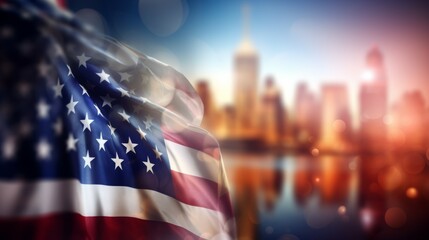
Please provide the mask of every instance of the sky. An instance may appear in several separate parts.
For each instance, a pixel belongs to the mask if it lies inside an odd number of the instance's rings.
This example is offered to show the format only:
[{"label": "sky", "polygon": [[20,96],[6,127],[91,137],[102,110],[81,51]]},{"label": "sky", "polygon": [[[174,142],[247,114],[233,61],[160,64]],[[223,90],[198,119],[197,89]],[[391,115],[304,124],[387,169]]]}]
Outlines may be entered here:
[{"label": "sky", "polygon": [[365,68],[364,61],[366,52],[373,46],[378,46],[384,54],[386,69],[389,80],[389,102],[393,103],[407,90],[420,89],[429,99],[429,68],[429,7],[410,1],[379,0],[345,1],[328,0],[324,1],[308,0],[304,1],[274,0],[259,1],[255,0],[161,0],[115,1],[73,0],[67,6],[81,18],[92,23],[96,29],[114,37],[127,44],[178,69],[193,83],[202,79],[209,81],[216,102],[220,105],[232,103],[234,82],[233,73],[233,56],[243,36],[243,5],[248,5],[250,9],[250,33],[252,41],[260,56],[260,86],[268,75],[272,75],[281,89],[286,106],[292,107],[296,85],[304,80],[316,94],[323,83],[345,83],[348,87],[352,109],[357,110],[357,97],[361,75]]}]

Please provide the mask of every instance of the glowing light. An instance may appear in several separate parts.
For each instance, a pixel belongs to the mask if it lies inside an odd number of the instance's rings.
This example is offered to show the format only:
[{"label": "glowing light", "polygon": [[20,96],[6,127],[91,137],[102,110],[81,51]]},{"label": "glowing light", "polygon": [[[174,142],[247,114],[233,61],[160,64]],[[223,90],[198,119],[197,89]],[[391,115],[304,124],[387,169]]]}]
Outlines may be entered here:
[{"label": "glowing light", "polygon": [[338,132],[342,132],[346,129],[346,125],[344,121],[340,119],[336,119],[333,123],[332,126],[334,131]]},{"label": "glowing light", "polygon": [[422,156],[419,154],[413,154],[415,153],[407,155],[405,158],[402,159],[402,163],[404,171],[409,174],[418,174],[423,171],[426,165],[426,161],[423,156]]},{"label": "glowing light", "polygon": [[382,188],[388,191],[394,190],[395,189],[401,185],[403,181],[403,177],[401,171],[396,167],[392,166],[380,172],[378,176],[378,182]]},{"label": "glowing light", "polygon": [[356,170],[357,168],[357,161],[359,161],[359,159],[360,158],[356,157],[354,159],[349,162],[348,167],[351,171]]},{"label": "glowing light", "polygon": [[370,230],[374,223],[374,214],[372,210],[368,208],[364,208],[366,209],[362,209],[360,213],[360,217],[361,223],[366,230]]},{"label": "glowing light", "polygon": [[387,125],[391,125],[393,122],[392,116],[388,115],[385,115],[383,118],[383,123]]},{"label": "glowing light", "polygon": [[406,192],[406,196],[411,199],[413,199],[417,198],[418,194],[418,192],[416,188],[412,187],[411,187],[407,189]]},{"label": "glowing light", "polygon": [[265,228],[265,232],[268,234],[272,234],[274,230],[273,227],[269,226]]},{"label": "glowing light", "polygon": [[315,148],[313,148],[311,152],[311,154],[315,157],[319,155],[319,149]]},{"label": "glowing light", "polygon": [[385,216],[385,220],[387,225],[392,228],[398,228],[402,227],[405,223],[407,219],[406,213],[400,208],[394,207],[395,208],[390,208],[386,211]]},{"label": "glowing light", "polygon": [[172,34],[178,30],[182,26],[186,20],[189,11],[188,6],[185,1],[175,0],[161,0],[157,1],[145,0],[139,0],[139,9],[140,17],[143,23],[150,31],[156,35],[161,36],[167,36]]},{"label": "glowing light", "polygon": [[345,206],[343,205],[341,205],[338,209],[337,211],[339,215],[345,215],[347,210]]},{"label": "glowing light", "polygon": [[373,71],[369,69],[368,69],[364,71],[361,76],[362,79],[369,82],[370,81],[374,80],[375,76],[375,75],[374,71]]},{"label": "glowing light", "polygon": [[315,177],[315,182],[318,183],[320,182],[320,178],[318,176],[316,179]]}]

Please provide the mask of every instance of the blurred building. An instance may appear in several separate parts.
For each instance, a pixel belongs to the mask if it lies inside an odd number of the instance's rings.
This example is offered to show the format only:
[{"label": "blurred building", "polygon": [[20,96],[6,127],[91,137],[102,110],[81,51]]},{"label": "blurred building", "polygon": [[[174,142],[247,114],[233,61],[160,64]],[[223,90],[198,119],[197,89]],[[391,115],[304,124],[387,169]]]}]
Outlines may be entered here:
[{"label": "blurred building", "polygon": [[213,98],[209,84],[206,80],[199,80],[196,85],[196,89],[201,99],[204,106],[204,116],[202,124],[203,127],[212,131],[216,130],[220,122],[218,119],[218,115],[219,115],[215,105],[215,101]]},{"label": "blurred building", "polygon": [[349,110],[347,89],[345,85],[339,84],[326,84],[322,86],[322,105],[321,107],[322,111],[321,134],[320,139],[317,145],[319,150],[341,152],[353,150],[350,142],[351,130],[351,122]]},{"label": "blurred building", "polygon": [[258,134],[257,125],[258,117],[257,119],[258,105],[257,89],[259,70],[259,56],[250,39],[249,26],[249,7],[243,8],[244,22],[243,38],[239,45],[234,57],[234,70],[235,82],[234,97],[236,114],[235,131],[234,135],[239,138],[253,138]]},{"label": "blurred building", "polygon": [[296,143],[300,146],[308,147],[313,144],[315,140],[319,138],[320,122],[320,110],[318,102],[315,95],[308,89],[307,84],[302,82],[297,87],[295,99],[294,120],[295,123],[293,129],[293,133]]},{"label": "blurred building", "polygon": [[261,127],[263,131],[263,136],[268,146],[278,146],[284,134],[284,111],[281,92],[277,86],[275,85],[273,77],[270,76],[266,78],[265,85],[262,95],[261,109],[260,113],[261,119]]},{"label": "blurred building", "polygon": [[392,113],[392,120],[390,134],[394,139],[393,144],[394,144],[393,148],[397,150],[409,149],[416,150],[424,150],[426,143],[426,130],[425,132],[426,110],[425,101],[420,91],[416,91],[408,92],[403,95],[401,100],[394,106]]},{"label": "blurred building", "polygon": [[362,76],[363,80],[360,91],[360,115],[361,141],[360,143],[362,151],[371,152],[379,151],[385,148],[386,141],[386,126],[383,120],[385,119],[387,108],[387,80],[384,67],[383,59],[383,55],[377,47],[373,47],[368,53],[366,57],[366,68]]}]

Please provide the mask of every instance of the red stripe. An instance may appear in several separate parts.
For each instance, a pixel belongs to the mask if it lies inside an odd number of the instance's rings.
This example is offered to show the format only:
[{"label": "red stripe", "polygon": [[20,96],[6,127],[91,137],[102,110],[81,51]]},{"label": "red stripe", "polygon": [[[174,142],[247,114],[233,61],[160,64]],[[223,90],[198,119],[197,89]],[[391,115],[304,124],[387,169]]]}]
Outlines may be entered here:
[{"label": "red stripe", "polygon": [[73,213],[62,213],[31,218],[7,219],[0,218],[0,239],[38,239],[42,240],[51,239],[101,239],[106,240],[129,239],[201,239],[192,233],[180,227],[170,224],[164,222],[150,221],[127,217],[84,217],[81,215]]},{"label": "red stripe", "polygon": [[213,157],[218,160],[220,159],[220,151],[218,143],[210,134],[198,128],[190,127],[180,131],[176,132],[169,130],[168,127],[163,127],[163,133],[165,139],[176,143],[205,153]]},{"label": "red stripe", "polygon": [[176,199],[184,203],[195,206],[202,207],[221,212],[223,214],[228,218],[232,216],[232,212],[228,210],[230,210],[231,204],[228,198],[220,197],[220,192],[222,192],[218,184],[208,180],[199,177],[183,174],[175,171],[171,171],[174,186],[176,195],[175,196]]}]

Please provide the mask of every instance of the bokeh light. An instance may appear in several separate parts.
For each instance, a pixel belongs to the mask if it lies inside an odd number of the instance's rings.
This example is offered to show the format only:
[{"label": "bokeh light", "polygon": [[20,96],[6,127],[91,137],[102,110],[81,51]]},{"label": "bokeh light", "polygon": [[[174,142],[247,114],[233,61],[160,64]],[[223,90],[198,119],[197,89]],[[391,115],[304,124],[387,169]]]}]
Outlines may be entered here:
[{"label": "bokeh light", "polygon": [[399,228],[403,226],[406,223],[407,219],[406,213],[400,208],[396,207],[394,207],[388,209],[385,214],[385,220],[387,225],[393,228]]},{"label": "bokeh light", "polygon": [[154,34],[160,36],[167,36],[172,34],[178,30],[184,23],[188,15],[188,6],[186,0],[139,0],[139,7],[140,17],[144,25]]}]

